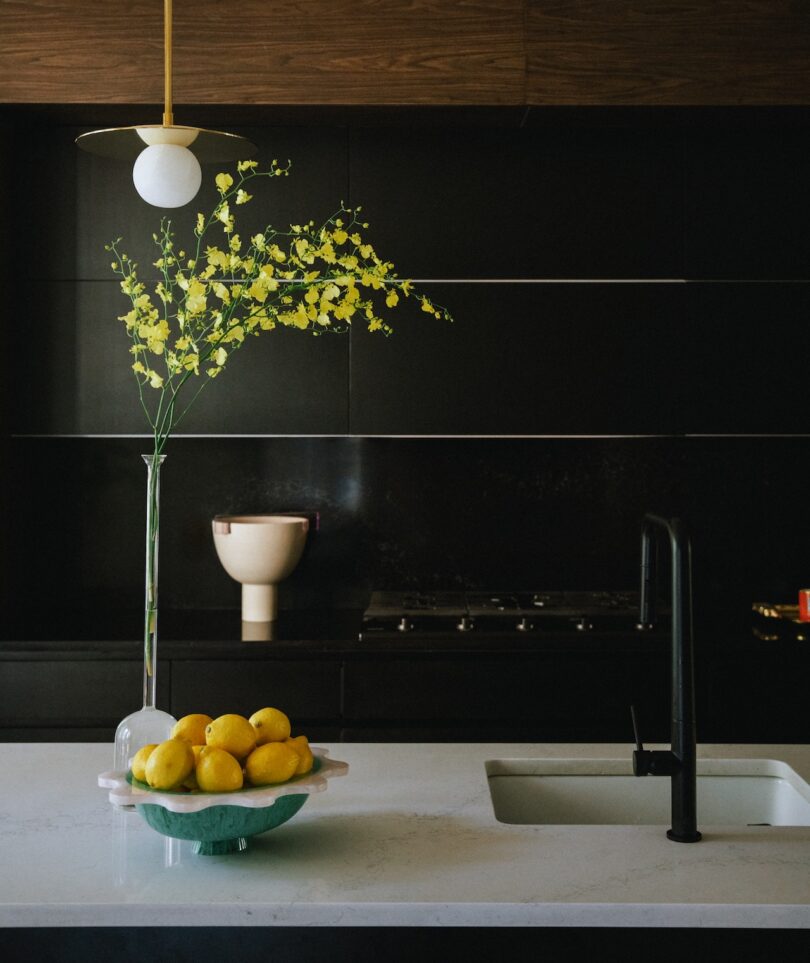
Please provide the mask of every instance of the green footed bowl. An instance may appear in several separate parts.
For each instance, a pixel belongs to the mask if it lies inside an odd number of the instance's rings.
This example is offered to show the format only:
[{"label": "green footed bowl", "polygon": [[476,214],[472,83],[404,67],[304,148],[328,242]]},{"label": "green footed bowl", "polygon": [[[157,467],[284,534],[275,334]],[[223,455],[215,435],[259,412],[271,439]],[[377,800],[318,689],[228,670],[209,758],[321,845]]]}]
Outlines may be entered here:
[{"label": "green footed bowl", "polygon": [[232,793],[195,793],[155,790],[134,778],[131,771],[102,773],[98,780],[100,786],[110,789],[110,801],[115,805],[136,808],[148,825],[165,836],[195,841],[194,852],[203,855],[215,855],[244,851],[249,838],[276,828],[291,819],[302,807],[311,793],[325,790],[329,777],[343,775],[348,771],[348,764],[327,758],[327,750],[313,747],[314,761],[311,772],[278,785],[263,787],[248,787]]},{"label": "green footed bowl", "polygon": [[272,805],[258,809],[225,805],[213,806],[198,812],[182,813],[172,812],[159,805],[143,804],[135,806],[143,818],[153,829],[166,836],[195,841],[194,852],[203,855],[215,855],[241,851],[247,848],[247,839],[275,828],[290,820],[301,808],[308,798],[308,794],[296,794],[278,797]]}]

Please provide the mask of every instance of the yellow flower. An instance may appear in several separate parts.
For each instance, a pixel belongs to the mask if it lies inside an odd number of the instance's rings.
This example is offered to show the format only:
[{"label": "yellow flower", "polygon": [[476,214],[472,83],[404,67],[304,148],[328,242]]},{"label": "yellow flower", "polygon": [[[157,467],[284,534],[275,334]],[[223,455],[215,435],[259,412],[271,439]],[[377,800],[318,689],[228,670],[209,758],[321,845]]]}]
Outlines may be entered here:
[{"label": "yellow flower", "polygon": [[214,246],[209,246],[206,250],[206,254],[209,266],[218,267],[224,270],[228,268],[229,264],[229,255],[218,248]]},{"label": "yellow flower", "polygon": [[423,312],[430,313],[434,313],[434,307],[426,296],[422,296],[421,301],[421,308]]},{"label": "yellow flower", "polygon": [[191,344],[191,340],[188,336],[184,336],[179,339],[175,342],[175,348],[178,350],[184,350],[188,348]]},{"label": "yellow flower", "polygon": [[200,361],[198,353],[193,353],[186,356],[183,360],[183,366],[188,370],[193,370],[195,375],[199,375],[199,363]]},{"label": "yellow flower", "polygon": [[364,244],[359,247],[360,254],[362,258],[367,259],[373,256],[374,252],[373,247],[369,244]]},{"label": "yellow flower", "polygon": [[225,303],[231,302],[230,294],[226,286],[220,282],[215,282],[212,287],[213,293]]},{"label": "yellow flower", "polygon": [[218,366],[221,367],[225,364],[228,355],[227,350],[221,347],[212,355],[213,359]]},{"label": "yellow flower", "polygon": [[333,239],[336,244],[343,244],[348,239],[348,235],[343,229],[339,229],[333,233]]},{"label": "yellow flower", "polygon": [[240,187],[237,192],[236,200],[236,204],[240,205],[244,204],[248,202],[252,199],[252,195],[249,194],[242,189]]},{"label": "yellow flower", "polygon": [[255,279],[247,292],[248,297],[263,304],[266,300],[268,295],[268,286],[263,277]]},{"label": "yellow flower", "polygon": [[391,308],[395,307],[399,300],[399,296],[395,290],[390,290],[387,295],[386,300],[386,305]]},{"label": "yellow flower", "polygon": [[237,164],[237,169],[240,173],[250,169],[255,168],[259,163],[255,160],[247,160],[245,161],[239,161]]},{"label": "yellow flower", "polygon": [[134,274],[129,274],[120,283],[121,288],[124,293],[132,296],[136,296],[144,290],[143,284],[138,283]]},{"label": "yellow flower", "polygon": [[220,173],[216,175],[215,182],[218,189],[221,194],[225,194],[233,184],[233,178],[230,174],[224,173]]},{"label": "yellow flower", "polygon": [[235,325],[229,329],[222,339],[223,342],[239,341],[240,343],[244,341],[244,328],[240,325]]},{"label": "yellow flower", "polygon": [[169,291],[164,286],[163,282],[159,282],[156,286],[155,290],[157,295],[158,295],[164,304],[172,302],[172,297]]},{"label": "yellow flower", "polygon": [[336,261],[336,257],[333,246],[330,241],[322,245],[322,246],[317,253],[326,263],[333,263]]},{"label": "yellow flower", "polygon": [[138,328],[138,338],[145,342],[148,350],[156,354],[162,354],[164,349],[164,343],[170,334],[168,323],[165,319],[162,319],[154,324],[141,324]]},{"label": "yellow flower", "polygon": [[367,287],[371,287],[375,290],[379,289],[383,286],[381,280],[376,276],[367,272],[365,272],[360,279],[361,284]]},{"label": "yellow flower", "polygon": [[325,299],[332,300],[340,296],[340,289],[335,283],[329,283],[324,287],[323,296]]},{"label": "yellow flower", "polygon": [[206,285],[196,278],[189,283],[185,303],[186,312],[190,315],[199,314],[205,310],[207,305],[206,289]]},{"label": "yellow flower", "polygon": [[148,373],[151,387],[156,388],[161,388],[163,385],[163,378],[157,373],[151,370]]},{"label": "yellow flower", "polygon": [[217,218],[227,227],[231,222],[229,204],[225,202],[218,207],[216,214]]},{"label": "yellow flower", "polygon": [[278,315],[279,319],[282,323],[296,327],[300,329],[306,329],[309,325],[310,320],[307,311],[303,302],[300,301],[295,311],[290,311],[282,313]]},{"label": "yellow flower", "polygon": [[254,315],[254,319],[263,330],[273,330],[276,326],[275,321],[266,312],[262,311]]},{"label": "yellow flower", "polygon": [[333,313],[336,319],[341,320],[349,320],[356,311],[355,307],[344,299],[344,300],[337,304]]},{"label": "yellow flower", "polygon": [[241,248],[241,240],[238,234],[234,234],[229,240],[229,248],[231,252],[238,252]]},{"label": "yellow flower", "polygon": [[319,291],[317,286],[313,286],[307,290],[304,296],[304,300],[309,304],[313,304],[317,302],[320,296]]},{"label": "yellow flower", "polygon": [[198,235],[202,234],[205,226],[205,216],[201,213],[197,213],[196,226],[195,231]]},{"label": "yellow flower", "polygon": [[251,242],[256,248],[260,252],[265,250],[266,243],[265,238],[263,234],[257,234],[251,237]]},{"label": "yellow flower", "polygon": [[137,360],[132,364],[132,370],[137,373],[141,373],[145,375],[146,373],[146,369],[141,361]]}]

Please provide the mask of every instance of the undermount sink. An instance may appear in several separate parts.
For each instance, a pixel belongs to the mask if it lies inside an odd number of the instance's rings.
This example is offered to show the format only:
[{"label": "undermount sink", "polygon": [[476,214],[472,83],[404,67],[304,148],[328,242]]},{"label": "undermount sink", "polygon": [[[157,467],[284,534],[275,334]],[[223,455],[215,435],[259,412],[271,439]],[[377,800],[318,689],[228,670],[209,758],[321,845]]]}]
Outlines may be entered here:
[{"label": "undermount sink", "polygon": [[[635,777],[632,772],[632,759],[612,760],[576,759],[494,759],[486,762],[486,771],[495,817],[500,822],[515,824],[586,825],[669,825],[671,816],[670,780],[652,777]],[[787,763],[770,759],[748,760],[698,760],[697,779],[697,814],[699,826],[810,826],[810,787]]]}]

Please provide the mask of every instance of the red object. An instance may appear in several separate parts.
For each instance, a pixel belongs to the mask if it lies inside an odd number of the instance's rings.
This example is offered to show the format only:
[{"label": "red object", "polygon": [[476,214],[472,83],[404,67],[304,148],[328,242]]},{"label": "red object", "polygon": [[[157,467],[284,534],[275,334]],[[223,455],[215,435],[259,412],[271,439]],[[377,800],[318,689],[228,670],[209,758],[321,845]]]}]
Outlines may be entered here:
[{"label": "red object", "polygon": [[799,620],[803,622],[810,622],[810,589],[800,589],[798,594]]}]

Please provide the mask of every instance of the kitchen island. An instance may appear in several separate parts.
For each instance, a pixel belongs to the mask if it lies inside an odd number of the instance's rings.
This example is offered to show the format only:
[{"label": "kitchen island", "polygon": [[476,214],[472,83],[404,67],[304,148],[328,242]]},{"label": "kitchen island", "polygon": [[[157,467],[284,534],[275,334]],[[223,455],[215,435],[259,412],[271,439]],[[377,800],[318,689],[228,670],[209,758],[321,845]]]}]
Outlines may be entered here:
[{"label": "kitchen island", "polygon": [[[291,823],[251,840],[247,852],[221,856],[194,856],[190,842],[169,841],[151,830],[136,813],[114,811],[95,778],[110,767],[112,747],[106,744],[7,744],[0,746],[2,869],[0,876],[0,926],[9,927],[315,926],[320,927],[394,926],[810,928],[810,827],[705,827],[703,842],[691,846],[669,842],[660,826],[537,826],[500,824],[493,815],[485,771],[485,760],[508,758],[629,758],[630,745],[502,744],[345,744],[328,745],[331,757],[350,763],[348,776],[330,781],[328,791],[313,796]],[[699,746],[699,757],[782,759],[806,780],[810,774],[810,746]]]}]

